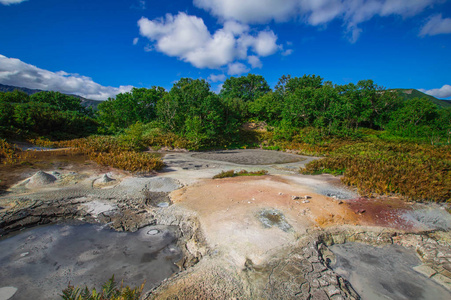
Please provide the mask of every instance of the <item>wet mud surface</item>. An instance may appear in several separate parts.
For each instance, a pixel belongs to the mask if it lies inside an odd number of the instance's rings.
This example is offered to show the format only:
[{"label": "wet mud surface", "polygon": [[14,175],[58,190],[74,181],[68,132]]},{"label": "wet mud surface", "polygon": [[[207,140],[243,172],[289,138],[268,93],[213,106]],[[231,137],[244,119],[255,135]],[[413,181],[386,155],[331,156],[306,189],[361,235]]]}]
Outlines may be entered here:
[{"label": "wet mud surface", "polygon": [[374,300],[385,299],[392,299],[397,300],[406,299],[429,299],[440,300],[451,299],[451,292],[446,289],[424,275],[414,270],[414,267],[423,264],[414,251],[397,245],[388,245],[381,247],[377,247],[360,243],[346,243],[344,244],[334,245],[329,248],[335,255],[336,259],[336,263],[332,265],[332,269],[338,274],[349,281],[362,299]]},{"label": "wet mud surface", "polygon": [[231,163],[245,165],[260,165],[281,164],[297,162],[305,160],[305,159],[297,155],[281,152],[272,151],[264,150],[226,150],[222,151],[205,152],[196,153],[191,156],[194,158],[198,158],[206,160],[211,160]]},{"label": "wet mud surface", "polygon": [[139,285],[146,282],[146,289],[153,288],[166,278],[179,270],[174,263],[182,258],[182,252],[176,245],[178,233],[177,227],[161,226],[148,226],[134,233],[116,232],[99,225],[81,224],[61,224],[38,227],[17,233],[13,236],[0,240],[0,263],[2,271],[0,273],[0,287],[15,287],[17,291],[12,299],[22,300],[36,299],[59,299],[58,295],[68,284],[92,287],[94,283],[99,285],[107,281],[113,274],[118,281],[124,280],[125,285]]}]

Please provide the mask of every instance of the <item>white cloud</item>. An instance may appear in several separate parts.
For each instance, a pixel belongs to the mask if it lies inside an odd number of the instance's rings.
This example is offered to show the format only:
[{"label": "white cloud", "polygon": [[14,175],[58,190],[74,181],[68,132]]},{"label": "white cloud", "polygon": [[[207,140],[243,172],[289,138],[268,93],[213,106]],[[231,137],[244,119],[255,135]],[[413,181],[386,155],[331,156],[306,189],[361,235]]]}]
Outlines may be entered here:
[{"label": "white cloud", "polygon": [[441,14],[431,17],[428,22],[423,26],[419,34],[419,36],[433,35],[444,34],[450,34],[451,32],[451,18],[447,18],[443,19]]},{"label": "white cloud", "polygon": [[252,67],[253,68],[262,68],[262,63],[258,56],[257,56],[252,55],[248,57],[248,61],[249,63]]},{"label": "white cloud", "polygon": [[139,38],[137,37],[133,39],[133,45],[137,45],[137,44],[139,40]]},{"label": "white cloud", "polygon": [[239,75],[250,71],[245,65],[239,62],[235,62],[237,63],[232,63],[228,65],[228,72],[226,72],[230,75]]},{"label": "white cloud", "polygon": [[225,20],[233,19],[245,23],[263,23],[273,19],[277,21],[284,21],[291,17],[294,9],[296,10],[298,0],[220,0],[194,0],[194,5],[210,12],[215,16],[219,17]]},{"label": "white cloud", "polygon": [[24,2],[28,0],[0,0],[0,3],[4,5],[18,4]]},{"label": "white cloud", "polygon": [[313,26],[324,25],[336,19],[341,19],[351,42],[355,42],[358,38],[362,30],[357,26],[377,15],[383,17],[393,15],[399,15],[403,17],[409,17],[420,13],[433,4],[444,2],[441,0],[249,0],[245,1],[241,0],[194,0],[194,5],[207,11],[223,20],[235,20],[246,24],[265,23],[272,21],[281,22],[287,21],[295,18],[303,20],[306,23]]},{"label": "white cloud", "polygon": [[209,81],[214,82],[222,82],[226,80],[226,76],[224,74],[220,74],[216,75],[215,74],[211,74],[208,78]]},{"label": "white cloud", "polygon": [[55,72],[48,71],[29,64],[25,63],[18,59],[10,58],[0,55],[0,83],[7,85],[36,89],[56,91],[68,94],[75,94],[89,99],[98,100],[105,100],[110,97],[115,97],[118,93],[129,92],[133,86],[107,87],[94,82],[91,78],[77,74],[71,74],[63,71]]},{"label": "white cloud", "polygon": [[451,85],[443,85],[441,88],[437,89],[426,90],[424,89],[418,89],[422,92],[435,97],[438,98],[451,98]]},{"label": "white cloud", "polygon": [[[141,35],[148,38],[152,43],[154,49],[169,56],[176,57],[198,68],[209,68],[213,69],[228,65],[239,60],[246,60],[249,55],[266,56],[273,54],[281,48],[277,43],[277,36],[270,30],[261,31],[253,35],[250,32],[249,26],[243,24],[235,21],[229,21],[225,22],[223,28],[218,29],[214,34],[210,33],[203,20],[203,19],[180,12],[176,15],[167,14],[165,18],[150,20],[143,17],[138,21],[138,25]],[[247,52],[255,52],[251,55]],[[148,50],[153,48],[146,47]]]},{"label": "white cloud", "polygon": [[283,56],[288,56],[292,54],[293,53],[293,49],[288,49],[284,51],[281,53]]}]

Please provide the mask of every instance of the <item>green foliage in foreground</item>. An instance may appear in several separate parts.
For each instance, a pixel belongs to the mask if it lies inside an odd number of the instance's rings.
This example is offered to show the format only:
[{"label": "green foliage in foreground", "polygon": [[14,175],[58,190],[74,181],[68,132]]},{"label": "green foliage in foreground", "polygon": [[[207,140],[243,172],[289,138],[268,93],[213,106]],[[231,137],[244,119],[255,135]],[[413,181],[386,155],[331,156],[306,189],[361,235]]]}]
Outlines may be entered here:
[{"label": "green foliage in foreground", "polygon": [[67,288],[63,290],[61,295],[60,295],[63,300],[139,300],[142,294],[144,283],[139,287],[131,288],[128,286],[123,287],[123,285],[119,286],[114,280],[114,275],[104,284],[99,292],[94,288],[90,291],[88,287],[83,288],[71,286],[70,283]]},{"label": "green foliage in foreground", "polygon": [[251,172],[250,171],[242,170],[237,172],[233,170],[228,170],[230,171],[220,171],[222,172],[218,174],[213,177],[213,179],[227,178],[229,177],[248,176],[260,176],[267,175],[268,173],[268,171],[264,170],[255,171]]}]

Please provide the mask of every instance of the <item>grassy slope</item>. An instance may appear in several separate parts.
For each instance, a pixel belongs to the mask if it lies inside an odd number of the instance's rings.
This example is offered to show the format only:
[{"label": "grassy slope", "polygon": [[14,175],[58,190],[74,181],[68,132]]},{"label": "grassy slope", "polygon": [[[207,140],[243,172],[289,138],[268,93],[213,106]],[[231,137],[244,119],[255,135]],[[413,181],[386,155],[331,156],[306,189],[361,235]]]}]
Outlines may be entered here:
[{"label": "grassy slope", "polygon": [[399,95],[405,99],[406,100],[414,98],[426,98],[430,100],[439,106],[444,108],[451,107],[451,100],[441,100],[434,97],[430,95],[428,95],[422,92],[415,89],[394,89],[394,90],[398,91]]}]

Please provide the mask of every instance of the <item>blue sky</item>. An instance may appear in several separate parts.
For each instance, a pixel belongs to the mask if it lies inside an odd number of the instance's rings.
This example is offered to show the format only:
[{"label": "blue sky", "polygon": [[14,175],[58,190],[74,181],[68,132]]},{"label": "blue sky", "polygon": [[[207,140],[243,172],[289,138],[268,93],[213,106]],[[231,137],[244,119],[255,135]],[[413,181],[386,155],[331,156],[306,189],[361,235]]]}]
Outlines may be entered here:
[{"label": "blue sky", "polygon": [[134,87],[162,86],[169,90],[173,83],[183,77],[206,78],[217,92],[226,77],[246,75],[248,72],[263,75],[273,88],[282,74],[301,76],[305,74],[316,74],[339,85],[364,79],[373,79],[378,85],[390,88],[412,88],[421,89],[439,98],[451,99],[451,1],[439,0],[180,0],[163,1],[149,0],[0,0],[0,83],[77,94],[93,99],[103,100]]}]

